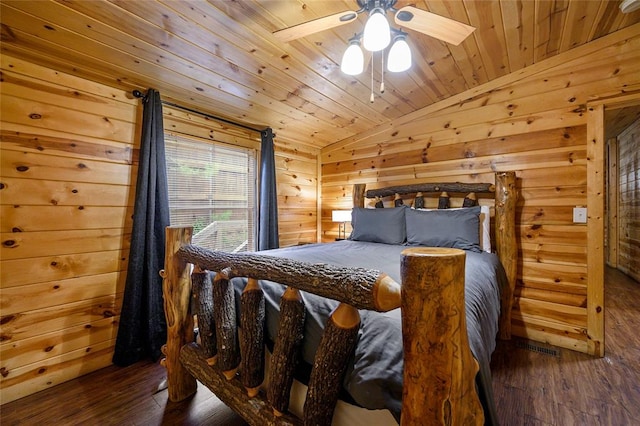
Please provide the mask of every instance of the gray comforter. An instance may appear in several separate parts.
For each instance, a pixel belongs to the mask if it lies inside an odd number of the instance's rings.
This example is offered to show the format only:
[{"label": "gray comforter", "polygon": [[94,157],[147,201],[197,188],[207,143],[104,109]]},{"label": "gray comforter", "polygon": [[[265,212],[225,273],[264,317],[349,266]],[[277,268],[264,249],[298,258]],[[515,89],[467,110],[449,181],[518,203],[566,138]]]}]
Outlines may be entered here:
[{"label": "gray comforter", "polygon": [[[349,367],[344,382],[344,387],[357,404],[370,409],[389,409],[398,420],[401,408],[403,369],[402,335],[400,309],[385,313],[361,311],[361,327],[353,361]],[[500,306],[500,289],[507,284],[506,277],[497,256],[487,253],[466,252],[465,298],[468,334],[471,349],[481,368],[476,381],[484,409],[487,424],[497,424],[492,394],[491,376],[489,367],[491,355],[495,348]],[[329,263],[344,266],[355,266],[383,271],[400,283],[400,254],[407,246],[345,240],[327,244],[315,244],[265,251],[261,253],[315,263]],[[320,340],[326,320],[338,302],[303,292],[303,297],[307,310],[303,348],[303,359],[312,365],[315,352]],[[268,337],[272,339],[277,335],[278,307],[285,287],[275,283],[262,283],[266,301]],[[240,293],[244,287],[244,281],[235,280],[236,291]]]}]

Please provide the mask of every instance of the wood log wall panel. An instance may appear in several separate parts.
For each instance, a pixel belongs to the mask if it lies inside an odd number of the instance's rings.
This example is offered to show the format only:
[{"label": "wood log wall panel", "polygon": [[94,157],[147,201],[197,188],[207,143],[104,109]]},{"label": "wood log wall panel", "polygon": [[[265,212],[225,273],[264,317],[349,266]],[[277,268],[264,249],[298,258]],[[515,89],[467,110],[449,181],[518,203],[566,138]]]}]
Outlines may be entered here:
[{"label": "wood log wall panel", "polygon": [[16,259],[27,259],[36,257],[51,256],[102,251],[126,250],[127,256],[131,237],[131,229],[101,229],[79,230],[34,232],[13,232],[0,234],[2,241],[0,248],[0,254],[2,261]]},{"label": "wood log wall panel", "polygon": [[6,177],[25,178],[39,180],[57,180],[92,183],[99,183],[112,182],[116,185],[131,186],[131,180],[136,177],[130,173],[137,171],[137,167],[121,164],[116,164],[108,162],[90,160],[83,158],[62,157],[46,154],[38,154],[5,150],[1,160],[2,168]]},{"label": "wood log wall panel", "polygon": [[49,358],[61,355],[63,353],[83,349],[102,342],[115,340],[117,332],[117,317],[104,318],[93,321],[89,329],[83,324],[67,327],[63,330],[65,334],[61,334],[58,330],[29,338],[25,338],[15,342],[6,342],[0,345],[0,355],[4,361],[3,367],[9,370],[20,366],[43,361]]},{"label": "wood log wall panel", "polygon": [[332,168],[340,169],[351,164],[353,158],[366,159],[370,158],[371,166],[377,165],[382,159],[386,160],[383,164],[390,166],[387,159],[402,157],[409,155],[413,158],[419,157],[426,162],[434,162],[460,157],[459,149],[463,146],[465,156],[470,157],[500,154],[510,152],[512,145],[523,151],[535,149],[535,142],[542,136],[548,140],[549,146],[562,147],[580,144],[585,136],[586,129],[582,127],[577,128],[553,129],[538,133],[520,135],[516,137],[508,136],[466,142],[461,145],[454,138],[435,142],[429,134],[419,138],[414,136],[401,138],[393,137],[386,141],[372,146],[354,147],[349,150],[328,153],[325,158],[327,162],[323,164],[323,173],[331,173]]},{"label": "wood log wall panel", "polygon": [[125,279],[126,275],[118,272],[108,273],[28,285],[4,288],[2,292],[2,301],[1,305],[3,316],[19,314],[23,312],[44,308],[120,293],[124,291]]},{"label": "wood log wall panel", "polygon": [[[3,232],[16,232],[43,231],[89,229],[116,228],[132,228],[133,206],[122,207],[102,206],[37,206],[21,205],[9,206],[3,205],[0,209],[3,219],[0,229]],[[65,223],[61,224],[63,218]]]},{"label": "wood log wall panel", "polygon": [[[57,84],[46,82],[35,78],[22,75],[6,70],[3,74],[3,91],[4,95],[10,96],[9,100],[21,99],[49,107],[54,107],[58,105],[68,105],[68,110],[73,111],[97,114],[103,117],[131,123],[136,121],[136,109],[122,109],[121,104],[122,100],[105,99],[102,93],[99,97],[89,93],[82,93],[69,88],[62,88]],[[132,98],[129,102],[135,107],[136,101]]]},{"label": "wood log wall panel", "polygon": [[72,181],[61,181],[9,178],[4,178],[3,183],[2,196],[10,198],[16,205],[39,205],[68,206],[86,205],[95,206],[110,206],[125,207],[133,204],[134,196],[129,190],[129,186],[121,185],[101,184]]},{"label": "wood log wall panel", "polygon": [[27,124],[11,123],[6,123],[0,131],[8,150],[13,150],[40,153],[45,151],[64,157],[96,159],[100,158],[105,161],[109,161],[126,164],[137,163],[138,151],[133,149],[131,145],[82,135],[71,135],[65,136],[64,132],[46,128],[39,129],[37,134],[29,133],[33,128]]},{"label": "wood log wall panel", "polygon": [[[391,131],[383,135],[376,135],[375,139],[380,139],[380,142],[373,144],[375,147],[379,143],[386,143],[386,136],[394,138],[398,135],[410,144],[415,139],[421,139],[433,143],[445,143],[454,144],[479,140],[496,137],[504,137],[545,130],[584,125],[584,110],[568,107],[567,108],[542,111],[532,116],[527,115],[507,118],[503,120],[497,120],[491,115],[485,116],[486,121],[466,127],[453,127],[449,121],[441,123],[429,134],[424,133],[426,126],[416,126],[420,134],[415,135],[399,130]],[[350,145],[340,148],[337,152],[351,152],[351,142]],[[364,139],[355,143],[359,146],[368,146]],[[331,153],[323,153],[323,158],[327,158]],[[474,115],[473,111],[465,115]]]},{"label": "wood log wall panel", "polygon": [[318,163],[319,150],[303,145],[295,146],[295,141],[281,141],[276,134],[275,147],[275,155],[278,202],[279,238],[281,247],[296,245],[302,243],[317,243],[318,227]]},{"label": "wood log wall panel", "polygon": [[573,265],[582,265],[586,266],[586,245],[578,246],[559,245],[549,244],[541,244],[525,242],[521,242],[519,254],[520,258],[524,261],[543,263],[551,263]]},{"label": "wood log wall panel", "polygon": [[[443,102],[441,109],[435,105],[324,148],[321,153],[322,175],[322,239],[330,242],[335,236],[337,226],[330,221],[330,210],[348,207],[352,184],[365,183],[371,188],[419,181],[448,180],[472,182],[483,178],[490,181],[490,173],[499,170],[517,170],[519,195],[517,215],[517,240],[520,255],[517,286],[518,302],[514,307],[514,334],[588,352],[597,351],[597,343],[588,342],[587,302],[589,278],[587,260],[590,244],[587,238],[587,225],[573,223],[573,207],[589,203],[588,175],[587,142],[587,104],[593,99],[612,97],[640,89],[640,36],[636,31],[624,40],[616,40],[579,56],[568,55],[566,61],[549,60],[549,65],[536,64],[529,73],[513,74],[474,89],[458,103]],[[575,33],[555,46],[560,50],[584,35]]]},{"label": "wood log wall panel", "polygon": [[522,265],[523,273],[522,277],[518,283],[520,287],[527,288],[534,288],[543,289],[551,291],[564,292],[570,294],[586,295],[586,266],[575,266],[551,264],[531,263],[524,262]]},{"label": "wood log wall panel", "polygon": [[541,289],[525,287],[519,287],[515,293],[516,297],[521,298],[538,300],[582,308],[586,307],[586,292],[583,294],[576,294],[566,293],[562,291],[555,291],[548,289]]},{"label": "wood log wall panel", "polygon": [[102,342],[79,350],[67,352],[59,356],[35,363],[26,365],[10,370],[9,375],[3,379],[3,394],[3,401],[14,400],[51,387],[111,365],[115,340]]},{"label": "wood log wall panel", "polygon": [[588,340],[584,333],[584,328],[579,328],[551,321],[540,320],[540,317],[526,315],[516,311],[512,317],[512,333],[518,336],[526,336],[526,338],[532,340],[571,349],[582,352],[587,352],[588,346]]},{"label": "wood log wall panel", "polygon": [[479,173],[488,173],[494,170],[517,170],[544,167],[559,167],[586,164],[586,149],[582,147],[566,147],[546,150],[542,149],[532,152],[503,154],[499,156],[490,156],[479,158],[463,158],[456,160],[451,160],[432,163],[423,163],[417,158],[418,163],[411,165],[378,169],[365,169],[348,173],[342,173],[323,176],[323,184],[338,184],[346,182],[352,183],[365,183],[369,181],[388,181],[390,185],[395,184],[395,180],[407,180],[412,178],[423,180],[427,178],[444,177],[458,174]]},{"label": "wood log wall panel", "polygon": [[112,250],[68,255],[50,256],[24,259],[8,260],[2,264],[3,268],[0,272],[1,283],[0,288],[5,288],[43,282],[114,272],[126,272],[128,261],[128,253],[122,250]]},{"label": "wood log wall panel", "polygon": [[62,329],[69,327],[82,325],[106,318],[118,318],[122,301],[122,293],[115,295],[110,295],[51,307],[3,317],[4,322],[0,326],[0,334],[3,342],[17,341],[38,336],[46,333],[57,332]]},{"label": "wood log wall panel", "polygon": [[135,182],[137,154],[135,146],[140,115],[139,102],[126,93],[3,55],[1,161],[2,198],[0,202],[2,241],[0,250],[2,275],[1,369],[0,390],[3,403],[46,388],[110,364],[119,316],[119,308],[125,280],[130,238],[133,194],[132,187]]},{"label": "wood log wall panel", "polygon": [[618,226],[618,246],[617,253],[618,257],[617,264],[618,268],[640,282],[640,119],[636,121],[618,136],[618,173],[619,187],[617,212]]},{"label": "wood log wall panel", "polygon": [[28,123],[35,128],[40,127],[64,132],[70,129],[85,129],[88,136],[123,142],[134,139],[134,129],[131,122],[103,116],[98,116],[80,111],[70,111],[64,106],[51,105],[18,97],[3,95],[3,102],[6,109],[3,119],[10,122],[21,124]]}]

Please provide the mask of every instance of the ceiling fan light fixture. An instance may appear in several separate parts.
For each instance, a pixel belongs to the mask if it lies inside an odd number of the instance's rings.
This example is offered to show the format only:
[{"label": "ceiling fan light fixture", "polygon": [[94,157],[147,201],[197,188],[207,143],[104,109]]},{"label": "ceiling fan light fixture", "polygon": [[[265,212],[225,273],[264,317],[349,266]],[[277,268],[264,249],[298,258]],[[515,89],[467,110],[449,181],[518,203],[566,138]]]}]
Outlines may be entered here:
[{"label": "ceiling fan light fixture", "polygon": [[359,44],[359,39],[351,39],[349,45],[343,55],[341,63],[341,71],[346,74],[354,76],[362,73],[364,69],[364,56]]},{"label": "ceiling fan light fixture", "polygon": [[411,67],[412,61],[412,57],[410,48],[406,40],[406,33],[401,33],[394,37],[394,42],[389,51],[387,62],[387,69],[391,72],[402,72],[407,70]]},{"label": "ceiling fan light fixture", "polygon": [[630,13],[636,10],[640,9],[640,0],[622,0],[619,6],[622,13]]},{"label": "ceiling fan light fixture", "polygon": [[390,27],[385,15],[385,11],[381,8],[374,8],[371,12],[365,26],[363,34],[363,46],[366,50],[374,52],[385,49],[390,44]]}]

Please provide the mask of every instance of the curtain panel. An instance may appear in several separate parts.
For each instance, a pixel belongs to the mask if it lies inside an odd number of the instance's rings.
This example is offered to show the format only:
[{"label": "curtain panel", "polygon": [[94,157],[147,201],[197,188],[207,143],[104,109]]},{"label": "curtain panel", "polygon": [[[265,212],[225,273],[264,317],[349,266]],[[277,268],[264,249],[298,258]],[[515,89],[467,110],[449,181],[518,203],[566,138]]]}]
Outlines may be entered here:
[{"label": "curtain panel", "polygon": [[260,183],[258,230],[258,250],[265,250],[279,247],[278,224],[277,195],[276,176],[273,139],[274,135],[271,127],[261,131]]},{"label": "curtain panel", "polygon": [[158,273],[163,268],[165,252],[165,229],[170,223],[162,109],[160,94],[151,88],[143,99],[143,119],[131,241],[126,282],[118,332],[113,359],[114,364],[122,366],[129,365],[149,356],[156,360],[161,356],[161,346],[166,343],[166,322],[163,308],[162,279]]}]

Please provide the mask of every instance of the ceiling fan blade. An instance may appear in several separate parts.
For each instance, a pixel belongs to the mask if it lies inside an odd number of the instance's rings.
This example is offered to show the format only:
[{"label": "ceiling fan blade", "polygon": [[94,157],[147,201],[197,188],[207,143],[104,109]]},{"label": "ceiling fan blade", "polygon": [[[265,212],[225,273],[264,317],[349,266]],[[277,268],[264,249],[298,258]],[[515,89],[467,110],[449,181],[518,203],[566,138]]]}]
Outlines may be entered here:
[{"label": "ceiling fan blade", "polygon": [[399,25],[425,34],[434,37],[451,44],[458,45],[472,33],[476,28],[465,24],[412,6],[406,6],[397,11],[395,18],[395,23]]},{"label": "ceiling fan blade", "polygon": [[357,12],[353,11],[346,11],[316,19],[273,32],[274,36],[284,42],[287,42],[325,30],[333,28],[351,22],[357,18]]}]

